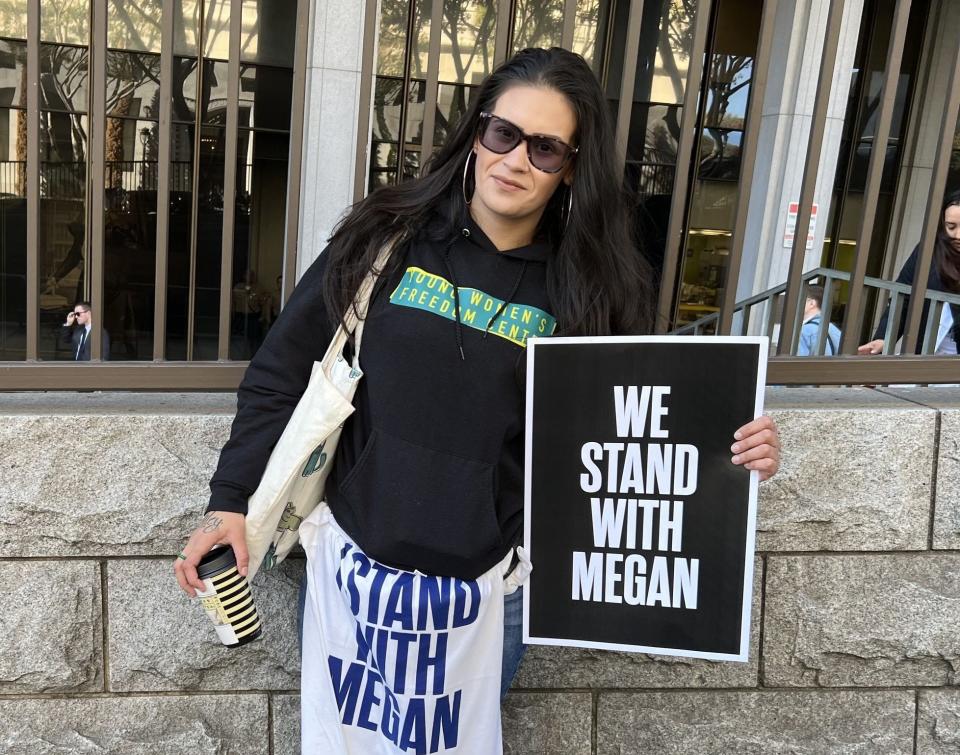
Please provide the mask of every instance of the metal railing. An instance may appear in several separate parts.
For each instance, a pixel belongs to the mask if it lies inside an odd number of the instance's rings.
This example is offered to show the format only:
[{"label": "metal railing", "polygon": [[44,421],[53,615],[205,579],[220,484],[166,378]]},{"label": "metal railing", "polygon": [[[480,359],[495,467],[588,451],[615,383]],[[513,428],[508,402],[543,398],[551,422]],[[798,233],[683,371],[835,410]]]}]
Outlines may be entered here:
[{"label": "metal railing", "polygon": [[[766,335],[775,344],[781,327],[784,309],[783,298],[788,286],[786,282],[735,303],[730,334],[737,335],[757,334]],[[874,290],[880,303],[886,302],[888,317],[883,339],[886,354],[894,354],[901,339],[899,331],[905,308],[909,303],[912,286],[865,275],[863,281],[864,297]],[[829,314],[833,308],[839,283],[850,283],[852,274],[844,271],[819,267],[804,273],[801,278],[803,284],[816,283],[823,287],[822,314],[817,331],[814,356],[841,356],[826,351],[830,321]],[[930,307],[919,354],[934,355],[937,346],[936,339],[944,305],[960,306],[960,295],[928,290],[924,296]],[[713,312],[670,332],[676,335],[710,335],[717,334],[720,312]],[[960,379],[960,362],[956,368]],[[790,352],[796,354],[795,346]]]}]

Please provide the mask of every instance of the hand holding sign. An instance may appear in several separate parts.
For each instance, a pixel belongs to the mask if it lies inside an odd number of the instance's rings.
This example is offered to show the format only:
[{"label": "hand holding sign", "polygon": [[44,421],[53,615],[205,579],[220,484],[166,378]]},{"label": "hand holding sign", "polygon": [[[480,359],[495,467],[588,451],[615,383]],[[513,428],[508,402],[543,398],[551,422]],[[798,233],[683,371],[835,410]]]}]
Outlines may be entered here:
[{"label": "hand holding sign", "polygon": [[744,465],[746,469],[759,471],[759,480],[764,481],[775,475],[779,468],[780,447],[778,430],[773,420],[768,416],[764,415],[738,429],[734,435],[736,442],[730,447],[734,455],[731,460],[734,464]]}]

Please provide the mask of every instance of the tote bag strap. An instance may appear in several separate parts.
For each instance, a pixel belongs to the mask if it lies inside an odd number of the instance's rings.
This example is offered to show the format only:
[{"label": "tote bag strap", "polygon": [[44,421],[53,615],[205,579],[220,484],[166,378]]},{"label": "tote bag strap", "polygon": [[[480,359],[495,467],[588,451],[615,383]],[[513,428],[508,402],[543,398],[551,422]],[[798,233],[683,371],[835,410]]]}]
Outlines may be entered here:
[{"label": "tote bag strap", "polygon": [[398,235],[388,240],[380,251],[372,269],[368,273],[358,290],[355,300],[355,306],[349,307],[343,318],[343,323],[338,326],[325,355],[323,360],[324,366],[330,366],[341,352],[348,339],[350,333],[354,333],[354,345],[353,366],[357,368],[363,328],[372,291],[377,280],[384,269],[394,249],[403,237]]}]

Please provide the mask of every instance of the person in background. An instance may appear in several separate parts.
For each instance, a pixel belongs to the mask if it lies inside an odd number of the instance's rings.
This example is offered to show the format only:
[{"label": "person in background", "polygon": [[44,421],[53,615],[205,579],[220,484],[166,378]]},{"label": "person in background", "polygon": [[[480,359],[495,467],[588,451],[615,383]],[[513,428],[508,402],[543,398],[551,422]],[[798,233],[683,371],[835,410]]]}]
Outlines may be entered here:
[{"label": "person in background", "polygon": [[[960,190],[954,190],[947,195],[943,204],[940,217],[941,221],[938,231],[927,283],[927,290],[960,294]],[[938,355],[956,355],[960,320],[960,304],[951,304],[942,308],[939,324],[935,325],[937,332],[933,352]],[[873,340],[857,348],[859,354],[881,354],[884,348],[890,308],[889,303],[875,331]],[[899,284],[913,285],[919,254],[919,244],[911,253],[896,280]],[[930,310],[930,301],[924,301],[915,351],[921,354]],[[900,322],[894,330],[894,342],[903,335],[908,308],[909,296],[907,296],[901,311]]]},{"label": "person in background", "polygon": [[[92,314],[90,302],[79,302],[67,316],[66,321],[62,327],[60,341],[62,346],[70,346],[73,361],[90,361],[91,357],[90,342],[90,335],[92,327]],[[105,361],[110,359],[110,337],[106,329],[101,329],[102,350],[101,359]]]},{"label": "person in background", "polygon": [[[822,318],[822,306],[824,291],[823,286],[807,284],[805,298],[804,318],[801,329],[797,352],[797,356],[805,356],[818,355],[817,347]],[[839,350],[841,333],[838,327],[828,320],[827,329],[827,335],[824,343],[823,354],[829,356],[837,354]]]}]

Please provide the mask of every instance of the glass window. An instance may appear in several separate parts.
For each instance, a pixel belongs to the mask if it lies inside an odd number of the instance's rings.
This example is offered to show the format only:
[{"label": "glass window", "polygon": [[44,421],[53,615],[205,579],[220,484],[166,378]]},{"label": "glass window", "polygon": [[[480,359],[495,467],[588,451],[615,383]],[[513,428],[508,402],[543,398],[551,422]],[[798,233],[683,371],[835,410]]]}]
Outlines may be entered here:
[{"label": "glass window", "polygon": [[675,106],[635,104],[631,118],[628,142],[628,160],[638,160],[651,163],[672,164],[676,163],[682,108]]},{"label": "glass window", "polygon": [[228,91],[228,62],[222,61],[204,60],[203,79],[203,109],[202,118],[204,123],[226,126],[226,110]]},{"label": "glass window", "polygon": [[204,126],[201,131],[200,148],[197,168],[198,175],[195,288],[193,360],[216,360],[218,352],[220,282],[223,227],[223,208],[225,141],[226,137],[224,128]]},{"label": "glass window", "polygon": [[740,150],[743,135],[743,131],[714,128],[705,128],[701,134],[700,145],[700,158],[698,168],[698,178],[703,179],[733,181],[738,180],[740,169]]},{"label": "glass window", "polygon": [[87,49],[68,46],[42,44],[40,48],[40,107],[44,109],[75,112],[87,110],[88,64]]},{"label": "glass window", "polygon": [[574,30],[572,50],[583,56],[586,61],[595,71],[599,72],[603,62],[603,52],[606,42],[606,34],[612,2],[608,0],[579,0]]},{"label": "glass window", "polygon": [[[88,121],[86,114],[40,111],[40,193],[39,202],[40,220],[38,258],[39,289],[39,335],[38,354],[41,359],[73,359],[70,332],[63,329],[67,313],[75,303],[89,299],[89,283],[87,279],[86,208]],[[99,320],[99,314],[94,312],[94,322]]]},{"label": "glass window", "polygon": [[478,84],[491,72],[493,62],[497,9],[493,0],[461,0],[461,2],[445,3],[439,74],[440,81],[467,84]]},{"label": "glass window", "polygon": [[435,122],[434,145],[441,146],[456,127],[468,108],[475,87],[471,87],[451,84],[440,84],[438,93],[437,110]]},{"label": "glass window", "polygon": [[380,76],[391,76],[402,77],[404,73],[404,65],[406,46],[406,34],[409,5],[408,0],[382,0],[380,7],[380,18],[376,73]]},{"label": "glass window", "polygon": [[244,0],[242,12],[241,59],[245,61],[292,68],[293,64],[296,30],[296,3],[292,3],[287,0]]},{"label": "glass window", "polygon": [[532,47],[542,47],[546,48],[560,45],[563,27],[564,0],[516,0],[514,21],[513,52]]},{"label": "glass window", "polygon": [[403,79],[377,77],[375,84],[372,125],[372,132],[374,141],[399,141],[399,126],[403,101]]},{"label": "glass window", "polygon": [[185,360],[187,355],[187,322],[189,301],[190,253],[192,230],[194,126],[185,124],[173,124],[171,135],[171,156],[169,186],[169,206],[167,268],[167,310],[165,355],[168,360]]},{"label": "glass window", "polygon": [[752,71],[753,59],[747,56],[721,55],[712,55],[711,68],[708,81],[707,103],[704,115],[704,123],[709,126],[725,128],[743,129],[746,119]]},{"label": "glass window", "polygon": [[242,127],[289,130],[292,105],[292,96],[293,80],[292,70],[270,67],[242,65],[240,71],[239,105],[240,109],[239,121]]},{"label": "glass window", "polygon": [[195,107],[197,95],[198,63],[197,58],[174,57],[173,66],[172,99],[172,120],[193,123],[195,119]]},{"label": "glass window", "polygon": [[203,57],[227,60],[229,56],[230,0],[203,0],[204,15],[204,34],[205,40]]},{"label": "glass window", "polygon": [[693,40],[693,26],[696,4],[679,0],[648,0],[644,4],[644,9],[635,82],[634,101],[650,101],[674,104],[682,103]]},{"label": "glass window", "polygon": [[0,106],[0,360],[23,360],[26,355],[26,237],[26,143],[17,135],[26,131],[26,111]]},{"label": "glass window", "polygon": [[158,122],[129,118],[108,118],[106,128],[104,215],[104,302],[103,323],[111,339],[110,360],[150,360],[153,355],[153,333],[157,188]]},{"label": "glass window", "polygon": [[108,47],[134,51],[160,53],[161,49],[161,20],[162,0],[109,0],[108,17]]},{"label": "glass window", "polygon": [[3,0],[0,4],[0,27],[3,31],[3,36],[22,39],[26,39],[27,33],[27,16],[28,0]]},{"label": "glass window", "polygon": [[88,39],[90,4],[89,0],[41,0],[40,7],[41,12],[40,29],[41,41],[66,44],[87,45]]},{"label": "glass window", "polygon": [[158,55],[130,52],[108,51],[106,57],[107,82],[106,87],[106,110],[108,114],[118,116],[155,118],[159,116],[160,59]]},{"label": "glass window", "polygon": [[197,40],[199,35],[199,22],[200,4],[199,0],[173,0],[174,18],[174,54],[179,56],[196,57],[198,50]]},{"label": "glass window", "polygon": [[289,136],[285,134],[241,131],[238,149],[233,265],[233,286],[231,298],[231,326],[230,359],[250,359],[280,312],[288,164]]},{"label": "glass window", "polygon": [[0,40],[0,107],[26,107],[26,43],[7,40]]}]

